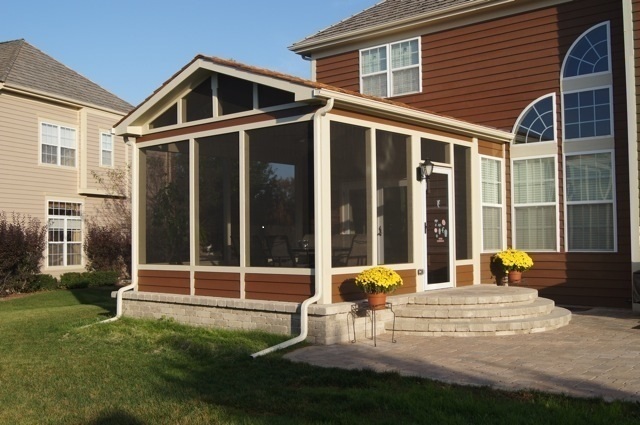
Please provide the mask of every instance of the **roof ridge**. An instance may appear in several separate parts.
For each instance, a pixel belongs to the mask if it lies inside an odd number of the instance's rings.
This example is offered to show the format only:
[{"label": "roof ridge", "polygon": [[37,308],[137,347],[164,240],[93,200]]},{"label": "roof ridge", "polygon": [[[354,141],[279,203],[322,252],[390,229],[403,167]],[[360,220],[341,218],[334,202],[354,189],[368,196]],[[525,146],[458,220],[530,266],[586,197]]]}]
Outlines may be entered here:
[{"label": "roof ridge", "polygon": [[5,72],[0,76],[0,82],[5,82],[9,75],[17,59],[22,48],[26,42],[24,38],[20,38],[22,39],[11,40],[0,43],[1,44],[5,44],[19,42],[17,47],[12,54],[12,57],[8,64],[5,68]]}]

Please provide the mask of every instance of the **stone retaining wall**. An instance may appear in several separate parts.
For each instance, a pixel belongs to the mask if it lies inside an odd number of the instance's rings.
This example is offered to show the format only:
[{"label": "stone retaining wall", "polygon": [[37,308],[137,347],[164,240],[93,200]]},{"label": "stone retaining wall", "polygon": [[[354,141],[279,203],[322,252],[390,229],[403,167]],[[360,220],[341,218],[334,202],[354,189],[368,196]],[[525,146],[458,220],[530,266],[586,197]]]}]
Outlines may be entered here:
[{"label": "stone retaining wall", "polygon": [[[123,314],[128,317],[153,319],[170,318],[178,322],[196,326],[242,330],[260,330],[276,334],[296,336],[300,334],[300,303],[250,300],[137,292],[124,292],[123,297]],[[316,344],[328,345],[347,342],[353,339],[353,330],[350,315],[353,301],[326,305],[312,304],[309,308],[307,341]],[[371,336],[371,320],[365,315],[359,315],[355,320],[355,332],[358,339]],[[376,334],[385,333],[385,324],[393,318],[391,311],[385,310],[377,312]],[[399,300],[393,300],[395,305]]]}]

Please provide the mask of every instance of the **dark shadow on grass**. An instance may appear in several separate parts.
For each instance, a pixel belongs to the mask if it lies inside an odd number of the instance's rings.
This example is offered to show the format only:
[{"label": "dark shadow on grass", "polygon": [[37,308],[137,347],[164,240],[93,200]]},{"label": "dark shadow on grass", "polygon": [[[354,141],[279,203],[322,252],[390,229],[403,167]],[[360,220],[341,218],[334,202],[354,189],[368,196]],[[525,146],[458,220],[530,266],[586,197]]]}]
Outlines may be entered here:
[{"label": "dark shadow on grass", "polygon": [[98,417],[88,423],[88,425],[145,425],[145,422],[138,419],[134,416],[126,412],[120,411],[107,411],[101,412]]},{"label": "dark shadow on grass", "polygon": [[72,289],[68,291],[76,298],[79,303],[89,305],[94,305],[106,310],[99,316],[110,317],[116,314],[116,299],[111,296],[112,292],[117,289],[113,286],[107,286],[105,287],[86,288],[78,289]]}]

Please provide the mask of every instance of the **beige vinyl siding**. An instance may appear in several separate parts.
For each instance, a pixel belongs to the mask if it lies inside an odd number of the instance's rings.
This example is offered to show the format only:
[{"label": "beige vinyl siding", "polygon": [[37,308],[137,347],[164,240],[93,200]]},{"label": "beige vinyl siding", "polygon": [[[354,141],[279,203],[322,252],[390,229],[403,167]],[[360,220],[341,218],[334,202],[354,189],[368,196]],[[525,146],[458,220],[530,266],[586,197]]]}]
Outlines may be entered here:
[{"label": "beige vinyl siding", "polygon": [[0,209],[9,212],[18,212],[28,214],[44,221],[45,204],[45,196],[70,197],[77,197],[77,184],[78,168],[40,164],[40,122],[47,122],[78,128],[78,115],[76,111],[59,106],[2,93],[0,99],[0,148],[3,153],[0,157]]},{"label": "beige vinyl siding", "polygon": [[[0,182],[0,210],[8,214],[17,213],[37,218],[44,226],[47,221],[47,201],[54,200],[83,203],[83,217],[95,214],[96,209],[102,202],[102,198],[93,196],[83,196],[79,194],[80,176],[82,165],[82,139],[86,133],[88,150],[87,155],[92,163],[92,169],[98,169],[99,153],[99,129],[109,130],[120,116],[99,111],[87,110],[86,115],[77,109],[42,100],[0,91]],[[40,126],[42,122],[73,127],[76,131],[76,167],[65,167],[40,163]],[[114,165],[124,166],[127,148],[121,138],[114,138]],[[81,266],[48,268],[44,260],[42,271],[56,275],[70,271],[83,271],[85,262]]]},{"label": "beige vinyl siding", "polygon": [[90,189],[102,189],[93,176],[94,172],[99,175],[103,176],[109,170],[118,168],[124,166],[127,160],[127,156],[126,152],[127,146],[121,137],[113,136],[113,167],[105,167],[101,166],[101,141],[100,136],[102,132],[110,133],[112,126],[121,118],[116,115],[110,115],[104,114],[87,112],[87,141],[86,146],[87,152],[86,183],[86,187]]}]

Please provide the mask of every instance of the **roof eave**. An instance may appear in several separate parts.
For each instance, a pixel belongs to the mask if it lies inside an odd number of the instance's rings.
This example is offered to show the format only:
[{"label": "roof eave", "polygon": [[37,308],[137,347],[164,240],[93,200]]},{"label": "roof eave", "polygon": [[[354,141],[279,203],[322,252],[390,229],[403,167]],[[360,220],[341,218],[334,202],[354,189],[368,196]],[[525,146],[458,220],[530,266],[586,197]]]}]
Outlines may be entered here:
[{"label": "roof eave", "polygon": [[304,55],[320,49],[330,48],[336,45],[354,41],[359,41],[373,35],[377,36],[409,30],[413,28],[424,24],[478,11],[486,8],[508,3],[512,3],[516,0],[477,0],[471,3],[409,17],[405,19],[392,21],[382,24],[333,36],[312,40],[303,40],[288,47],[292,51],[297,54]]},{"label": "roof eave", "polygon": [[361,112],[408,123],[456,134],[499,143],[510,143],[513,139],[513,133],[440,115],[387,103],[326,89],[318,89],[314,91],[314,97],[325,99],[333,98],[338,105],[357,112]]},{"label": "roof eave", "polygon": [[126,114],[126,112],[103,106],[87,102],[77,101],[79,100],[57,95],[46,92],[18,85],[4,83],[0,83],[0,90],[30,96],[49,101],[61,104],[80,109],[86,107],[122,116]]}]

